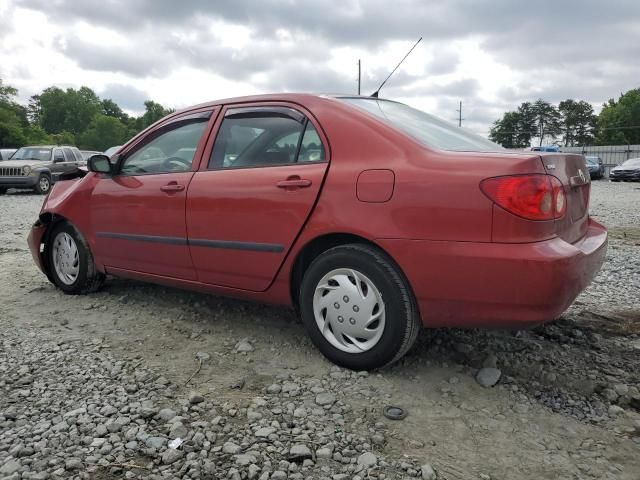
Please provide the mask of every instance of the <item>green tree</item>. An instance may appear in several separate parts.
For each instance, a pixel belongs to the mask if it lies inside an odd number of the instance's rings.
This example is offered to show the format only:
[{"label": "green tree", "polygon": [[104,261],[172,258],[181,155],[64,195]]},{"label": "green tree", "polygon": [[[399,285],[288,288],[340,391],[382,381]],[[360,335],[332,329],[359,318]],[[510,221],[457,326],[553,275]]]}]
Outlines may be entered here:
[{"label": "green tree", "polygon": [[0,147],[14,147],[16,148],[21,146],[25,143],[26,139],[23,128],[17,115],[10,109],[0,105]]},{"label": "green tree", "polygon": [[18,91],[13,87],[4,84],[0,78],[0,146],[5,147],[20,147],[26,140],[24,130],[28,125],[26,117],[26,110],[15,101]]},{"label": "green tree", "polygon": [[529,102],[524,102],[518,107],[517,111],[519,116],[518,131],[518,143],[523,147],[527,147],[531,145],[532,139],[536,134],[537,130],[536,119],[536,113],[533,105]]},{"label": "green tree", "polygon": [[50,144],[54,143],[51,137],[39,126],[35,125],[31,125],[24,130],[26,139],[24,143],[26,145],[39,145]]},{"label": "green tree", "polygon": [[34,95],[29,98],[27,109],[27,114],[28,120],[30,124],[36,126],[40,126],[41,122],[41,110],[40,95]]},{"label": "green tree", "polygon": [[116,118],[125,123],[128,121],[129,117],[120,107],[117,103],[110,99],[103,99],[101,102],[102,110],[102,114],[108,116]]},{"label": "green tree", "polygon": [[146,128],[174,111],[173,109],[168,109],[162,106],[162,105],[151,100],[144,101],[145,109],[145,113],[140,117],[140,121],[138,125],[139,130]]},{"label": "green tree", "polygon": [[559,103],[558,110],[561,116],[561,132],[563,136],[563,143],[565,146],[588,145],[593,142],[594,136],[596,117],[592,105],[584,101],[576,101],[572,99],[567,99]]},{"label": "green tree", "polygon": [[506,112],[501,119],[495,121],[489,132],[489,139],[501,145],[506,148],[522,148],[529,145],[529,143],[523,141],[523,136],[521,130],[522,115],[518,112]]},{"label": "green tree", "polygon": [[539,139],[539,145],[542,147],[545,137],[551,137],[551,141],[555,140],[555,137],[561,133],[561,125],[560,123],[561,117],[556,107],[548,102],[541,99],[538,99],[532,106],[532,110],[535,118],[536,134]]},{"label": "green tree", "polygon": [[79,147],[93,150],[104,151],[110,147],[123,144],[127,138],[127,129],[126,125],[116,118],[107,115],[98,114],[92,120],[87,130],[80,138]]},{"label": "green tree", "polygon": [[8,104],[14,101],[14,97],[17,95],[18,91],[16,88],[6,85],[4,85],[2,80],[0,77],[0,104]]},{"label": "green tree", "polygon": [[65,91],[57,87],[51,87],[44,90],[39,96],[40,112],[40,124],[47,133],[59,133],[67,131],[75,135],[83,134],[94,116],[102,111],[101,101],[93,91],[87,87],[82,87],[77,90],[69,88]]},{"label": "green tree", "polygon": [[628,91],[620,96],[618,100],[611,99],[605,103],[597,119],[597,130],[596,143],[600,145],[640,144],[640,104],[640,88],[636,88]]}]

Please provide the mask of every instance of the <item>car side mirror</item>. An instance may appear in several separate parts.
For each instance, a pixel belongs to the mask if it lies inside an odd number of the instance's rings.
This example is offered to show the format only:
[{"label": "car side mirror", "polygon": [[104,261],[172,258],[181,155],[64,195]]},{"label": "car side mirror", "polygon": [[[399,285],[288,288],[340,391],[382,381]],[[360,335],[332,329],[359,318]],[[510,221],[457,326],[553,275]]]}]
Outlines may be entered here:
[{"label": "car side mirror", "polygon": [[89,171],[97,173],[110,174],[112,170],[112,166],[109,159],[106,155],[98,154],[90,157],[87,162],[87,167]]}]

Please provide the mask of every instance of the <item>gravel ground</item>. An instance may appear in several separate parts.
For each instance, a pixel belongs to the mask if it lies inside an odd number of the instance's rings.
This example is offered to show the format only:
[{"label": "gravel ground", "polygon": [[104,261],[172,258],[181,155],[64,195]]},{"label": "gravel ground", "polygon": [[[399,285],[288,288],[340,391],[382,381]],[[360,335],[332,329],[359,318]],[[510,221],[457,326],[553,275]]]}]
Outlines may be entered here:
[{"label": "gravel ground", "polygon": [[[399,364],[376,373],[348,372],[331,365],[318,354],[289,310],[116,279],[109,280],[102,291],[83,297],[65,296],[51,286],[33,264],[24,239],[43,199],[37,195],[15,192],[0,199],[0,478],[23,479],[55,478],[328,479],[414,478],[439,479],[640,479],[640,184],[598,182],[593,183],[591,214],[610,228],[610,248],[604,270],[561,319],[528,331],[425,330],[414,349]],[[390,421],[380,413],[385,405],[402,405],[410,414],[402,421]]]}]

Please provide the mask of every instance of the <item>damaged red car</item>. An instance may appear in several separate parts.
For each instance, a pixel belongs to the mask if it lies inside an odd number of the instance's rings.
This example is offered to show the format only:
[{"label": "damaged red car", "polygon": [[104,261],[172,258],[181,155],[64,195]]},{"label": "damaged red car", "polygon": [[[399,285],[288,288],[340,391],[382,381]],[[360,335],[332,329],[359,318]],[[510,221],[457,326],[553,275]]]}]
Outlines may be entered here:
[{"label": "damaged red car", "polygon": [[398,102],[367,97],[284,94],[227,99],[199,105],[169,115],[132,139],[110,158],[97,155],[89,159],[87,175],[55,183],[28,238],[35,262],[51,281],[65,293],[78,294],[97,290],[109,275],[296,307],[314,344],[333,362],[356,370],[378,368],[398,360],[410,349],[421,327],[525,327],[557,318],[592,280],[604,261],[608,231],[589,216],[590,179],[583,156],[563,153],[510,152],[478,136]]}]

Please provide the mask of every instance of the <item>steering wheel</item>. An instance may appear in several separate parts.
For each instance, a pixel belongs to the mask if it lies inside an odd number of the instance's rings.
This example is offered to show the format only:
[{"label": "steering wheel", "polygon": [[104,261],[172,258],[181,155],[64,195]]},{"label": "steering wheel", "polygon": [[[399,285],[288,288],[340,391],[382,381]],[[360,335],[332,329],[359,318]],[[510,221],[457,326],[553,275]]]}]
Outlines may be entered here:
[{"label": "steering wheel", "polygon": [[173,156],[166,158],[163,162],[163,166],[167,168],[171,166],[179,165],[181,170],[182,170],[184,166],[184,170],[190,170],[193,162],[180,157]]}]

